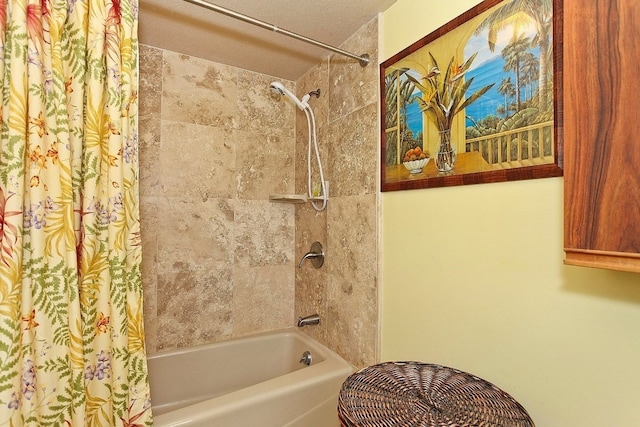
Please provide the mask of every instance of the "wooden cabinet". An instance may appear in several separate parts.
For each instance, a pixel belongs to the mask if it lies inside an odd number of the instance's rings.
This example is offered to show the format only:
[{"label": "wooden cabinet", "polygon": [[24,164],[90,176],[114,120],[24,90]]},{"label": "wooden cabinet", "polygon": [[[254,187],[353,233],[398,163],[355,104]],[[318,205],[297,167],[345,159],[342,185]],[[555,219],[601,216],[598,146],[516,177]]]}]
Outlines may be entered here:
[{"label": "wooden cabinet", "polygon": [[640,18],[640,0],[564,0],[564,17],[563,80],[565,208],[565,248],[567,264],[640,272]]}]

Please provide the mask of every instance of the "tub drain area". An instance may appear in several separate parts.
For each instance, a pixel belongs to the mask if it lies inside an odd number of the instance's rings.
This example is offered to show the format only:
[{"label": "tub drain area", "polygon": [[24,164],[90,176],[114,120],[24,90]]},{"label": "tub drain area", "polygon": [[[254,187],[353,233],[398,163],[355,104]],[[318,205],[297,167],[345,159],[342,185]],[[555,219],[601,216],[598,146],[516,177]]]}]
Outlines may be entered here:
[{"label": "tub drain area", "polygon": [[301,360],[300,358],[300,363],[305,364],[303,365],[310,366],[312,363],[312,355],[310,351],[305,351],[302,355]]}]

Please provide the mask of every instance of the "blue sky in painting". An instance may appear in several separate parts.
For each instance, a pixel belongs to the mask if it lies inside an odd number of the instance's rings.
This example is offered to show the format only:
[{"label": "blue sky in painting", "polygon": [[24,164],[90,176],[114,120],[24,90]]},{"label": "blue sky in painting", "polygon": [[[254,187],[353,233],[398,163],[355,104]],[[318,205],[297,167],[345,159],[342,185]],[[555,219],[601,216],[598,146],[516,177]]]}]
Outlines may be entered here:
[{"label": "blue sky in painting", "polygon": [[[509,42],[513,36],[513,29],[506,29],[499,32],[496,46],[493,52],[489,49],[487,38],[487,30],[470,38],[465,47],[464,55],[466,60],[476,51],[477,55],[466,77],[475,77],[469,92],[473,93],[485,85],[495,83],[494,87],[486,93],[483,97],[467,107],[465,113],[467,117],[466,125],[471,127],[472,123],[492,114],[497,115],[496,111],[499,106],[505,103],[504,97],[497,90],[503,78],[511,76],[512,81],[515,81],[515,73],[503,71],[504,61],[501,55],[501,51]],[[409,128],[416,134],[422,130],[422,124],[423,116],[417,103],[413,103],[408,107],[407,118]],[[525,34],[532,38],[535,34],[534,27],[520,29]],[[538,49],[531,51],[535,56],[539,55]]]}]

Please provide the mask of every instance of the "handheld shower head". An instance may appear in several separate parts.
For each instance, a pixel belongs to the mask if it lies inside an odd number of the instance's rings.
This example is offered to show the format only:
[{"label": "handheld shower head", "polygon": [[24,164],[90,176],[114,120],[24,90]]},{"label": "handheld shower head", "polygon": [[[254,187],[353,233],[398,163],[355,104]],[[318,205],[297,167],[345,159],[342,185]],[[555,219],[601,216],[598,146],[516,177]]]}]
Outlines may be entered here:
[{"label": "handheld shower head", "polygon": [[300,101],[294,94],[284,87],[284,85],[280,82],[272,82],[270,85],[272,92],[279,95],[285,95],[289,98],[302,110],[309,107],[308,103],[305,101]]}]

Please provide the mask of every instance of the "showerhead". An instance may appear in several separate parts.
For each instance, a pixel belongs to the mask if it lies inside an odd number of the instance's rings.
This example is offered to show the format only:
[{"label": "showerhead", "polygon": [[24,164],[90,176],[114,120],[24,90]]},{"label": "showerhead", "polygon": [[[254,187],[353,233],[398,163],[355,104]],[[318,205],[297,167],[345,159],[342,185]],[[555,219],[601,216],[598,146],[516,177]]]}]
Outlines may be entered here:
[{"label": "showerhead", "polygon": [[269,85],[273,93],[281,96],[285,95],[289,98],[302,110],[309,107],[308,103],[305,100],[301,101],[292,93],[287,89],[286,89],[282,83],[278,82],[273,82]]}]

